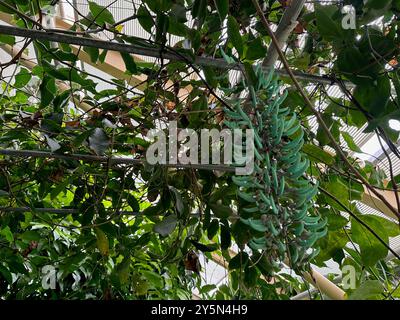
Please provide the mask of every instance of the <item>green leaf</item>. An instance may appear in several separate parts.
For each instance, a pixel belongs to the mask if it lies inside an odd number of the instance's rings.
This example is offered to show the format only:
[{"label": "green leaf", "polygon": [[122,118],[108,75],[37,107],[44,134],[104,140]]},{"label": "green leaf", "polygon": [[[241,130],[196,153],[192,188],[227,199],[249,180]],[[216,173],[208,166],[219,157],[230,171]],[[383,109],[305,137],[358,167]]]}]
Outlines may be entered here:
[{"label": "green leaf", "polygon": [[77,83],[81,85],[85,89],[95,94],[97,93],[96,88],[96,84],[93,80],[89,79],[85,79],[77,70],[69,68],[70,67],[57,68],[45,61],[43,61],[42,64],[45,72],[49,75],[57,79],[65,81],[69,81]]},{"label": "green leaf", "polygon": [[162,236],[167,236],[172,233],[175,229],[177,224],[177,217],[173,215],[169,215],[171,216],[166,217],[160,222],[154,225],[154,231],[158,233]]},{"label": "green leaf", "polygon": [[119,263],[115,269],[115,273],[117,274],[119,282],[122,285],[126,284],[128,282],[130,273],[129,272],[130,270],[131,260],[130,256],[128,256],[123,259],[121,263]]},{"label": "green leaf", "polygon": [[202,286],[200,290],[199,291],[204,294],[205,293],[207,293],[217,288],[216,285],[212,284],[210,284]]},{"label": "green leaf", "polygon": [[372,65],[369,60],[369,53],[360,51],[360,49],[353,45],[354,46],[349,46],[341,50],[337,56],[336,66],[346,77],[356,84],[365,85],[369,87],[371,83],[373,78],[377,77],[380,71],[380,67]]},{"label": "green leaf", "polygon": [[150,33],[152,32],[152,28],[154,25],[154,21],[150,13],[147,8],[143,5],[141,5],[138,10],[137,14],[137,18],[140,24],[143,28],[145,30]]},{"label": "green leaf", "polygon": [[[325,182],[321,183],[322,187],[332,195],[333,195],[335,199],[346,205],[348,204],[349,200],[349,186],[345,184],[336,176],[332,176],[330,180],[330,181]],[[332,206],[340,210],[342,207],[338,204],[330,197],[326,196],[326,202]]]},{"label": "green leaf", "polygon": [[351,150],[355,152],[362,152],[360,148],[356,145],[353,139],[349,133],[345,132],[342,131],[341,133],[343,138],[347,144],[348,148]]},{"label": "green leaf", "polygon": [[219,221],[217,219],[213,219],[209,225],[207,229],[207,237],[211,240],[217,233],[219,229]]},{"label": "green leaf", "polygon": [[14,237],[12,232],[9,227],[10,226],[7,226],[0,231],[1,236],[2,234],[10,244],[14,242]]},{"label": "green leaf", "polygon": [[203,252],[211,252],[217,250],[218,248],[217,244],[208,244],[206,245],[193,240],[190,240],[191,242],[195,247],[197,249]]},{"label": "green leaf", "polygon": [[340,21],[333,18],[336,14],[338,17],[340,13],[338,7],[335,5],[322,5],[315,3],[315,14],[317,23],[317,27],[321,35],[324,39],[329,41],[341,39],[343,36],[343,30],[340,24]]},{"label": "green leaf", "polygon": [[229,262],[229,270],[242,269],[246,266],[249,260],[249,257],[247,253],[242,251],[235,255]]},{"label": "green leaf", "polygon": [[349,221],[344,217],[339,214],[331,213],[328,216],[328,230],[330,231],[334,231],[339,230],[346,226],[347,225]]},{"label": "green leaf", "polygon": [[[390,37],[390,34],[386,34],[380,30],[373,26],[368,26],[370,27],[363,28],[363,33],[362,37],[357,45],[361,52],[373,52],[375,56],[389,57],[396,53],[396,45],[393,38]],[[379,67],[379,62],[374,59],[372,63]],[[367,62],[371,65],[371,61]]]},{"label": "green leaf", "polygon": [[168,11],[172,6],[175,1],[169,0],[144,0],[144,1],[149,7],[152,11],[157,13],[164,12]]},{"label": "green leaf", "polygon": [[316,259],[316,261],[319,265],[323,265],[324,262],[329,260],[344,248],[348,242],[348,239],[344,230],[342,229],[333,231],[329,231],[327,236],[323,238],[318,241],[318,246],[322,249]]},{"label": "green leaf", "polygon": [[164,209],[162,205],[161,201],[157,203],[157,205],[148,207],[143,211],[143,215],[146,216],[155,216],[161,213]]},{"label": "green leaf", "polygon": [[216,75],[213,69],[213,68],[207,66],[203,67],[205,78],[208,84],[212,87],[217,87],[218,83],[218,80],[216,79]]},{"label": "green leaf", "polygon": [[381,298],[381,295],[384,291],[384,287],[379,280],[368,280],[365,282],[350,295],[348,299],[351,300],[366,300],[377,299]]},{"label": "green leaf", "polygon": [[291,62],[294,65],[300,70],[305,71],[309,68],[311,56],[307,53],[304,53],[292,59]]},{"label": "green leaf", "polygon": [[174,194],[175,201],[175,205],[177,210],[179,214],[184,214],[185,208],[185,206],[182,197],[180,193],[175,187],[171,186],[169,186],[169,190]]},{"label": "green leaf", "polygon": [[[202,94],[201,96],[192,103],[192,111],[198,111],[207,110],[208,108],[208,102],[206,96]],[[207,113],[203,112],[194,112],[190,115],[189,119],[190,121],[193,125],[197,125],[199,121],[205,117]]]},{"label": "green leaf", "polygon": [[97,63],[99,56],[99,50],[98,48],[90,47],[83,47],[83,51],[84,51],[89,54],[91,62],[93,63]]},{"label": "green leaf", "polygon": [[239,27],[239,25],[236,20],[233,16],[228,16],[227,27],[228,38],[231,43],[236,49],[240,57],[244,56],[243,55],[243,43],[242,38],[240,34]]},{"label": "green leaf", "polygon": [[187,22],[186,14],[186,10],[184,6],[180,4],[174,3],[171,9],[170,16],[169,14],[170,20],[172,19],[178,23],[181,23],[183,26],[185,22]]},{"label": "green leaf", "polygon": [[219,16],[220,16],[222,22],[224,20],[228,13],[229,7],[229,0],[215,0],[215,2]]},{"label": "green leaf", "polygon": [[[336,140],[340,139],[339,138],[340,132],[340,126],[338,121],[334,119],[333,119],[331,115],[324,113],[323,112],[322,117],[325,123],[331,132],[331,133]],[[322,146],[328,145],[332,142],[331,141],[320,124],[317,131],[317,135],[316,137],[321,147]]]},{"label": "green leaf", "polygon": [[41,238],[40,234],[38,232],[34,231],[27,231],[20,235],[20,237],[22,240],[31,241],[39,241]]},{"label": "green leaf", "polygon": [[0,273],[9,284],[12,284],[13,280],[12,282],[12,275],[11,273],[7,268],[0,264]]},{"label": "green leaf", "polygon": [[76,137],[73,141],[73,145],[76,147],[78,147],[82,145],[85,140],[91,136],[94,130],[88,130],[82,133],[77,136]]},{"label": "green leaf", "polygon": [[[15,14],[15,11],[12,10],[2,4],[0,4],[0,11],[3,12],[11,14]],[[11,7],[15,7],[14,1],[16,0],[5,0],[1,2],[8,3],[6,4],[13,6]]]},{"label": "green leaf", "polygon": [[153,287],[158,288],[163,288],[164,286],[164,284],[163,277],[156,273],[152,271],[146,270],[141,270],[140,272],[148,281]]},{"label": "green leaf", "polygon": [[136,74],[138,73],[136,64],[131,54],[123,52],[120,52],[121,56],[122,57],[125,64],[125,66],[127,70],[130,74]]},{"label": "green leaf", "polygon": [[191,11],[193,18],[198,18],[201,26],[203,23],[207,13],[207,0],[195,0]]},{"label": "green leaf", "polygon": [[311,161],[321,162],[326,164],[331,166],[334,162],[334,158],[332,155],[325,151],[321,148],[312,144],[305,144],[303,147],[302,151],[307,154]]},{"label": "green leaf", "polygon": [[22,5],[25,6],[29,4],[29,0],[14,0],[18,5]]},{"label": "green leaf", "polygon": [[15,45],[16,41],[14,36],[7,35],[1,34],[0,34],[0,43],[2,43],[7,44],[12,46]]},{"label": "green leaf", "polygon": [[113,16],[107,8],[103,6],[99,5],[95,2],[91,1],[87,1],[89,2],[89,7],[90,11],[94,18],[97,24],[101,25],[101,26],[106,23],[113,24],[115,23]]},{"label": "green leaf", "polygon": [[232,216],[232,209],[228,206],[227,206],[220,204],[212,203],[214,204],[209,204],[209,206],[210,208],[217,217],[222,219],[226,219]]},{"label": "green leaf", "polygon": [[267,50],[264,46],[260,37],[257,38],[247,43],[246,48],[247,46],[246,53],[246,59],[251,60],[255,60],[266,57],[267,52]]},{"label": "green leaf", "polygon": [[127,201],[128,203],[132,210],[132,211],[137,212],[141,211],[140,210],[140,205],[137,199],[132,194],[128,193],[127,192],[127,197],[126,195]]},{"label": "green leaf", "polygon": [[108,51],[104,49],[103,49],[100,55],[99,56],[98,60],[102,63],[104,63],[106,58],[107,54]]},{"label": "green leaf", "polygon": [[371,219],[377,221],[383,228],[389,237],[396,237],[400,235],[400,228],[398,224],[391,221],[383,217],[375,216],[370,215],[372,216],[368,219]]},{"label": "green leaf", "polygon": [[367,0],[365,1],[364,2],[366,7],[378,10],[381,9],[385,8],[392,0]]},{"label": "green leaf", "polygon": [[54,78],[49,76],[45,74],[41,84],[40,86],[41,102],[41,107],[47,107],[53,100],[56,94],[57,90],[57,89]]},{"label": "green leaf", "polygon": [[391,90],[391,86],[389,78],[386,76],[380,76],[375,81],[368,84],[358,85],[354,91],[353,95],[360,105],[372,115],[376,117],[380,117],[386,115],[388,103],[390,98]]},{"label": "green leaf", "polygon": [[[351,221],[351,229],[352,239],[360,246],[361,258],[362,262],[367,266],[373,266],[380,260],[384,259],[388,253],[388,249],[365,227],[360,223],[353,218]],[[369,227],[376,232],[376,233],[388,246],[389,242],[389,236],[387,228],[385,227],[386,223],[382,221],[379,217],[371,215],[358,215],[359,219],[363,222]],[[394,232],[393,231],[390,226],[388,226],[390,232]]]},{"label": "green leaf", "polygon": [[10,259],[7,263],[9,267],[11,272],[16,273],[20,273],[26,275],[30,274],[29,273],[29,272],[24,265],[22,261],[17,261],[19,257],[15,255],[15,259],[11,260]]},{"label": "green leaf", "polygon": [[253,65],[247,61],[243,63],[245,70],[245,72],[246,78],[250,85],[255,86],[257,82],[257,77],[254,71]]},{"label": "green leaf", "polygon": [[173,35],[177,35],[177,36],[186,38],[188,35],[189,28],[183,23],[178,22],[174,19],[170,17],[169,19],[168,28],[168,32]]},{"label": "green leaf", "polygon": [[37,65],[33,67],[32,71],[32,75],[34,75],[42,79],[43,78],[43,74],[44,70],[42,66]]},{"label": "green leaf", "polygon": [[167,38],[166,36],[168,29],[169,24],[169,20],[168,16],[162,13],[160,13],[157,15],[156,22],[156,28],[155,41],[159,43],[165,43]]},{"label": "green leaf", "polygon": [[97,246],[100,252],[103,256],[108,256],[109,252],[109,241],[107,236],[100,228],[96,227],[95,230],[95,232],[97,240]]},{"label": "green leaf", "polygon": [[15,98],[14,102],[18,104],[24,104],[28,103],[28,94],[27,96],[24,92],[18,91],[16,94],[14,100]]},{"label": "green leaf", "polygon": [[57,187],[53,189],[50,194],[50,197],[53,201],[62,191],[66,192],[67,191],[67,187],[70,183],[69,179],[66,179],[66,180],[56,186]]},{"label": "green leaf", "polygon": [[259,277],[259,274],[257,269],[256,266],[249,264],[245,267],[244,274],[244,282],[246,286],[250,287],[254,287],[256,284]]},{"label": "green leaf", "polygon": [[68,90],[67,90],[56,96],[53,102],[53,104],[55,112],[62,112],[64,107],[66,106],[69,101],[71,96],[71,92]]},{"label": "green leaf", "polygon": [[220,239],[221,246],[221,250],[225,250],[229,248],[231,244],[231,236],[229,227],[222,223],[221,228],[220,236],[221,240]]}]

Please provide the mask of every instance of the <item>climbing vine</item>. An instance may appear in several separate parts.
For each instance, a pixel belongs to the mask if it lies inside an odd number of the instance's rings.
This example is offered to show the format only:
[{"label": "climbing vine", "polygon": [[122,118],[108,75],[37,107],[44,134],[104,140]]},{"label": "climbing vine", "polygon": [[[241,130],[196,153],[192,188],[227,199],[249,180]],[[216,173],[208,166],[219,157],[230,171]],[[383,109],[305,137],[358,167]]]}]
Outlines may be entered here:
[{"label": "climbing vine", "polygon": [[[341,4],[308,3],[302,7],[296,26],[285,41],[283,51],[288,64],[322,120],[318,123],[286,71],[277,63],[274,71],[262,65],[272,43],[261,17],[277,27],[291,1],[259,1],[261,16],[252,1],[205,0],[113,1],[89,1],[75,7],[72,1],[0,0],[1,19],[9,25],[0,25],[0,299],[191,299],[194,292],[204,299],[288,299],[310,288],[303,274],[315,267],[333,266],[340,271],[352,266],[355,271],[355,285],[349,289],[338,283],[350,298],[373,299],[397,299],[400,295],[398,273],[399,258],[389,239],[399,236],[397,203],[383,215],[365,214],[361,205],[372,189],[397,194],[399,177],[392,163],[398,159],[398,133],[389,122],[399,119],[399,0],[343,2],[355,8],[356,29],[342,29]],[[240,176],[232,173],[233,166],[149,165],[145,156],[150,144],[147,134],[152,129],[161,128],[167,133],[170,121],[176,121],[179,129],[250,129],[254,130],[255,164],[253,174]],[[352,138],[350,128],[368,135],[374,133],[384,149],[382,155],[389,163],[387,167],[372,156],[360,161],[360,143]],[[216,261],[226,269],[226,283],[219,285],[207,283],[206,270],[211,261]],[[55,18],[57,6],[67,6],[75,15],[72,23]],[[50,289],[44,270],[53,270],[56,275],[55,287]],[[130,34],[129,23],[135,23],[144,36]],[[118,20],[114,10],[120,5],[126,6],[123,18]],[[321,292],[309,291],[312,299],[323,299]],[[339,146],[343,154],[334,151],[335,144]],[[327,127],[335,143],[326,136]],[[46,23],[53,18],[55,27]]]},{"label": "climbing vine", "polygon": [[230,120],[227,124],[232,130],[240,126],[245,126],[254,130],[255,158],[255,164],[254,173],[249,176],[233,176],[232,180],[239,187],[238,196],[245,203],[241,203],[239,211],[241,221],[255,231],[266,235],[260,237],[256,236],[247,244],[255,251],[261,250],[266,259],[261,260],[264,268],[276,271],[282,266],[277,262],[288,259],[290,266],[294,268],[305,268],[305,264],[318,255],[318,250],[308,252],[313,246],[317,240],[322,238],[327,234],[326,219],[322,220],[319,215],[309,215],[312,207],[311,199],[315,196],[318,190],[317,184],[310,182],[308,177],[304,176],[310,163],[300,152],[304,142],[304,133],[295,114],[290,114],[289,108],[282,108],[281,104],[287,95],[278,96],[280,88],[277,81],[272,79],[272,73],[268,79],[263,74],[260,68],[257,68],[257,82],[249,88],[252,93],[252,108],[248,115],[242,110],[242,106],[238,103],[236,111],[224,110]]}]

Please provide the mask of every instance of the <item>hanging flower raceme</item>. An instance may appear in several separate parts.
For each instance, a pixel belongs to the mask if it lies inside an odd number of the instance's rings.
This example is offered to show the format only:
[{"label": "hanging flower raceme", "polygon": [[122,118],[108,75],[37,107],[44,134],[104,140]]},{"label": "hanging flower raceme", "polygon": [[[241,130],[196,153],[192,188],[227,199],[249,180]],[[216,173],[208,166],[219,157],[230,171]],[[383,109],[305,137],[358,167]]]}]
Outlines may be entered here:
[{"label": "hanging flower raceme", "polygon": [[[287,92],[280,94],[281,88],[277,79],[271,73],[267,78],[260,68],[256,68],[257,83],[249,88],[252,102],[250,111],[243,111],[241,104],[236,104],[235,110],[225,110],[227,120],[225,124],[231,129],[252,129],[254,133],[254,170],[252,174],[240,176],[232,176],[232,181],[237,185],[238,205],[238,212],[241,221],[254,231],[254,236],[248,243],[254,254],[259,256],[259,263],[264,263],[271,274],[281,268],[281,262],[286,261],[293,269],[305,269],[313,258],[318,255],[319,249],[314,247],[316,241],[327,234],[326,220],[312,210],[312,200],[318,190],[318,183],[314,183],[307,177],[306,172],[309,166],[309,161],[301,152],[304,141],[304,132],[295,114],[288,108],[282,107],[282,103],[285,99]],[[240,147],[245,148],[244,142]]]}]

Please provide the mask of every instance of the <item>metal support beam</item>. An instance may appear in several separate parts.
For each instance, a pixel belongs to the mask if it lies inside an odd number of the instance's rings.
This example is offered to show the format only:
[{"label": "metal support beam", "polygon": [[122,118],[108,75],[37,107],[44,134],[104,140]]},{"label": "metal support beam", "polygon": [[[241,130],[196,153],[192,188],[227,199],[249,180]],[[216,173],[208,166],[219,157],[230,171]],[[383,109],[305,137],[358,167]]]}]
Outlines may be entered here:
[{"label": "metal support beam", "polygon": [[[141,46],[133,44],[126,44],[106,41],[74,35],[66,34],[61,32],[49,31],[34,30],[9,26],[0,25],[0,34],[4,34],[37,40],[52,41],[81,46],[92,47],[108,50],[128,53],[152,57],[165,59],[173,61],[183,61],[190,64],[210,67],[227,70],[243,70],[242,63],[229,63],[222,59],[216,59],[208,57],[202,57],[198,56],[194,57],[177,52],[171,48],[163,48],[151,45],[147,46]],[[317,76],[293,70],[293,72],[298,79],[310,82],[316,82],[331,85],[335,81],[327,76]],[[288,77],[286,70],[275,70],[275,73],[283,77]],[[352,83],[346,81],[346,86],[353,87]],[[268,72],[272,68],[264,68]]]},{"label": "metal support beam", "polygon": [[[74,160],[81,161],[105,163],[109,165],[132,165],[134,166],[143,165],[147,163],[145,159],[136,159],[132,157],[114,156],[100,156],[85,154],[65,154],[53,153],[49,151],[27,150],[0,149],[0,155],[15,157],[25,157],[58,159],[71,161]],[[225,172],[234,172],[238,167],[226,165],[202,164],[168,164],[159,164],[162,166],[183,169],[193,169],[214,171],[213,170]]]},{"label": "metal support beam", "polygon": [[[277,29],[275,35],[278,41],[280,48],[282,49],[286,43],[290,35],[294,29],[297,25],[297,20],[305,4],[306,0],[297,0],[295,1],[291,1],[289,5],[286,9],[280,21]],[[263,66],[268,68],[274,67],[275,63],[278,58],[278,53],[274,45],[271,43],[268,49],[267,55],[263,62]]]},{"label": "metal support beam", "polygon": [[[44,213],[61,214],[66,215],[78,213],[82,212],[82,211],[78,209],[68,208],[40,208],[20,207],[0,207],[0,212],[33,212]],[[112,214],[121,215],[132,216],[136,216],[141,214],[139,212],[129,211],[122,211],[108,210],[107,213]]]},{"label": "metal support beam", "polygon": [[[317,289],[314,288],[307,291],[302,292],[291,298],[291,300],[304,300],[309,298],[310,296],[310,294],[317,292]],[[393,260],[395,257],[393,253],[389,252],[388,256],[385,259],[386,262]],[[342,280],[342,276],[341,275],[337,277],[333,280],[336,283],[340,282]],[[400,246],[397,246],[394,250],[396,253],[400,255]]]}]

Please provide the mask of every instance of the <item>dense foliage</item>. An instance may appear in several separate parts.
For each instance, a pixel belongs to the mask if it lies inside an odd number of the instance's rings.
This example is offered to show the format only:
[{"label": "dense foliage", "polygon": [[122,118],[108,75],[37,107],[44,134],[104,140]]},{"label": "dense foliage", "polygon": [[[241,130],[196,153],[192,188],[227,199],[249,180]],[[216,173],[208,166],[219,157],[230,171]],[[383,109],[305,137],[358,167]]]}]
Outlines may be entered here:
[{"label": "dense foliage", "polygon": [[[308,259],[320,267],[332,259],[341,267],[353,266],[357,272],[356,287],[347,291],[349,296],[366,299],[399,297],[398,280],[398,260],[387,261],[389,238],[400,234],[398,224],[383,217],[361,214],[356,207],[364,192],[364,185],[348,169],[341,158],[330,151],[332,144],[321,127],[311,131],[314,118],[288,77],[274,80],[272,88],[261,83],[269,75],[259,71],[271,40],[257,15],[252,1],[204,0],[147,0],[132,4],[132,17],[152,37],[145,39],[125,35],[123,25],[112,16],[111,9],[118,1],[88,2],[89,14],[76,13],[79,18],[70,28],[71,34],[93,37],[105,33],[109,40],[146,48],[158,48],[187,57],[181,61],[158,59],[152,64],[121,52],[126,69],[125,78],[108,80],[80,68],[79,57],[82,52],[88,55],[91,63],[101,65],[108,54],[107,50],[0,35],[0,46],[19,46],[21,51],[8,61],[0,61],[2,89],[0,100],[0,150],[47,151],[51,156],[2,154],[0,162],[0,299],[49,299],[190,299],[195,287],[202,298],[233,299],[287,299],[309,287],[296,274],[278,273],[286,256],[290,267],[297,271],[309,268]],[[303,9],[297,26],[288,39],[285,54],[292,68],[313,75],[322,75],[343,90],[342,98],[329,96],[328,85],[302,82],[335,139],[342,147],[351,162],[372,187],[396,191],[399,177],[385,175],[384,170],[367,161],[363,163],[351,156],[360,149],[342,126],[347,125],[378,134],[397,157],[398,132],[389,127],[389,120],[400,119],[399,28],[400,0],[344,0],[356,8],[356,29],[343,29],[341,7],[337,4],[307,6]],[[253,200],[242,192],[252,193],[255,188],[228,172],[135,164],[115,164],[108,156],[123,155],[142,160],[149,143],[144,137],[149,130],[170,120],[177,120],[180,128],[223,128],[241,120],[250,125],[248,114],[252,107],[261,119],[259,133],[267,133],[273,140],[262,138],[259,146],[273,149],[271,157],[261,154],[262,187],[272,208],[266,213],[247,204]],[[51,11],[55,1],[0,0],[0,12],[11,17],[17,27],[40,30],[46,10]],[[229,282],[219,287],[202,282],[200,253],[209,259],[219,255],[227,261]],[[230,66],[240,61],[242,68],[237,80],[224,68],[196,65],[189,59],[200,56],[221,59]],[[287,1],[259,1],[269,22],[278,25],[287,5]],[[57,272],[56,290],[42,287],[44,266],[53,266]],[[284,220],[308,212],[308,220],[296,224],[296,217],[285,234],[281,230]],[[31,69],[20,56],[33,49],[39,62]],[[277,219],[271,218],[270,211],[276,203]],[[287,238],[302,236],[294,246]],[[171,47],[171,36],[179,36],[179,41]],[[347,88],[344,81],[352,83],[356,88]],[[271,234],[280,240],[271,243]]]}]

